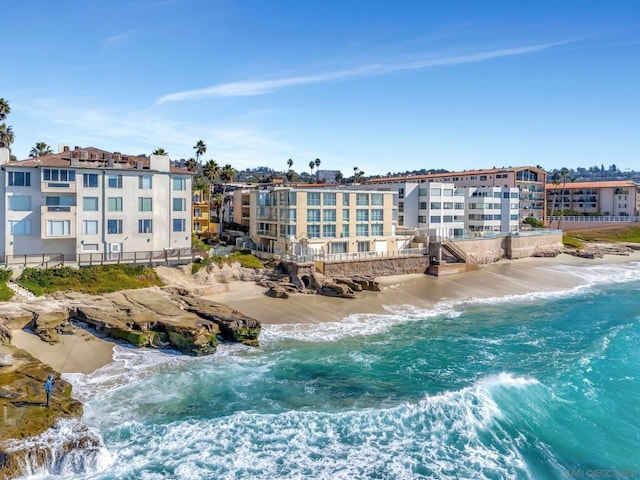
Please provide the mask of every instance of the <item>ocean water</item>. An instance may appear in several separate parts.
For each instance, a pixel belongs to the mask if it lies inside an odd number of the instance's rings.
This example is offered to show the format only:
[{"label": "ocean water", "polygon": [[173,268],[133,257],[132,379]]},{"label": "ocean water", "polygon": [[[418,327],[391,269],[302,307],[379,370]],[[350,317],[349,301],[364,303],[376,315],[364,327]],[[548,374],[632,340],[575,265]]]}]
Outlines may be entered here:
[{"label": "ocean water", "polygon": [[259,349],[224,344],[214,356],[194,358],[167,353],[116,347],[114,363],[88,375],[66,375],[85,404],[84,422],[102,437],[105,446],[89,460],[60,462],[49,472],[36,472],[36,478],[147,479],[307,479],[523,479],[640,478],[640,263],[576,267],[558,266],[549,269],[549,275],[579,276],[585,285],[571,290],[437,304],[428,311],[408,306],[390,309],[387,315],[355,315],[330,324],[265,326]]}]

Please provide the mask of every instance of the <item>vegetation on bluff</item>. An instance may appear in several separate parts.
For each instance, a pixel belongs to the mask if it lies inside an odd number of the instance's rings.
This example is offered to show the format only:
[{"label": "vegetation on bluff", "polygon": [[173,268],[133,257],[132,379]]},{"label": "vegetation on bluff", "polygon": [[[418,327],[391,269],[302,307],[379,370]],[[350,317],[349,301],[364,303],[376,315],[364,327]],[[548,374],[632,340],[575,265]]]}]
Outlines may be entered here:
[{"label": "vegetation on bluff", "polygon": [[199,263],[194,263],[192,266],[192,273],[194,274],[200,270],[204,266],[215,264],[219,266],[219,267],[225,264],[238,263],[243,267],[256,269],[263,268],[261,261],[258,258],[251,254],[239,252],[235,252],[228,255],[211,256],[204,259]]},{"label": "vegetation on bluff", "polygon": [[121,265],[102,265],[82,268],[60,267],[49,269],[26,268],[17,282],[38,296],[58,291],[71,290],[91,294],[99,294],[128,289],[142,288],[162,285],[155,271],[151,268],[144,266],[119,264]]},{"label": "vegetation on bluff", "polygon": [[593,242],[616,243],[623,242],[640,243],[640,227],[636,226],[631,226],[629,227],[612,227],[593,229],[588,229],[571,231],[566,233],[564,237],[573,239],[582,242]]},{"label": "vegetation on bluff", "polygon": [[10,280],[12,273],[11,269],[0,269],[0,301],[6,301],[10,300],[13,296],[13,291],[7,286],[7,282]]}]

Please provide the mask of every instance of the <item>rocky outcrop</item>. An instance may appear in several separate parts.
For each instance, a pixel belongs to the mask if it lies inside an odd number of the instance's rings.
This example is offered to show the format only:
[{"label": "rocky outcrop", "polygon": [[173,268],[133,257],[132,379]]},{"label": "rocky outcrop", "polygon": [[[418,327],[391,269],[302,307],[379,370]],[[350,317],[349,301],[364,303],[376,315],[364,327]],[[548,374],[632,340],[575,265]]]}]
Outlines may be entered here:
[{"label": "rocky outcrop", "polygon": [[[0,349],[0,412],[3,417],[3,424],[0,430],[0,479],[17,477],[48,464],[52,445],[43,444],[40,449],[31,438],[41,435],[57,425],[60,420],[81,418],[82,412],[82,404],[71,397],[71,385],[58,377],[55,382],[50,408],[46,408],[43,385],[47,375],[55,372],[24,351],[4,344]],[[90,437],[79,435],[74,444]],[[19,441],[26,438],[30,439],[28,445]],[[58,452],[59,459],[65,452]]]},{"label": "rocky outcrop", "polygon": [[604,255],[609,255],[626,256],[630,255],[634,250],[627,245],[621,244],[586,243],[584,247],[580,249],[569,248],[565,248],[565,253],[578,257],[592,259],[599,258],[603,258]]},{"label": "rocky outcrop", "polygon": [[325,283],[322,287],[319,293],[330,297],[351,298],[349,299],[355,298],[355,294],[353,290],[348,286],[344,284],[334,283]]}]

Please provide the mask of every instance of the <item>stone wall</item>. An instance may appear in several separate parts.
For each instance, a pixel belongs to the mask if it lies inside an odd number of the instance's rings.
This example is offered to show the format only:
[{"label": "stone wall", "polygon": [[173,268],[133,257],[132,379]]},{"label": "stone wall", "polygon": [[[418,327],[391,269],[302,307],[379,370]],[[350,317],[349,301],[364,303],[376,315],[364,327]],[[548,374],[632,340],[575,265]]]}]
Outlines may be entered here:
[{"label": "stone wall", "polygon": [[425,273],[429,265],[429,258],[426,254],[417,256],[364,260],[350,262],[330,263],[324,262],[323,274],[330,277],[341,277],[358,276],[373,277],[419,273]]},{"label": "stone wall", "polygon": [[506,251],[506,257],[510,259],[516,259],[534,256],[542,256],[546,254],[557,254],[563,251],[562,233],[555,234],[528,236],[511,236],[507,238]]},{"label": "stone wall", "polygon": [[456,245],[465,252],[470,263],[485,264],[494,263],[505,257],[504,237],[497,238],[480,238],[456,240]]}]

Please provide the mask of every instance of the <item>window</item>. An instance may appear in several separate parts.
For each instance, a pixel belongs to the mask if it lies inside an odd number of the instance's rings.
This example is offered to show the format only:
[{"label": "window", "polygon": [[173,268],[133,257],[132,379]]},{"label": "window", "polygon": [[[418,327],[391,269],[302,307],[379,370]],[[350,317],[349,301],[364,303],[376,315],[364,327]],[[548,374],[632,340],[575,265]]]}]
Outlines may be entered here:
[{"label": "window", "polygon": [[8,172],[8,186],[31,186],[30,178],[32,174],[29,172]]},{"label": "window", "polygon": [[122,182],[123,176],[121,175],[108,175],[108,179],[107,183],[109,188],[122,188]]},{"label": "window", "polygon": [[383,221],[383,217],[384,213],[383,214],[383,209],[372,209],[371,212],[371,221]]},{"label": "window", "polygon": [[46,228],[46,232],[47,236],[66,236],[70,235],[70,227],[71,225],[69,220],[47,220]]},{"label": "window", "polygon": [[374,206],[381,206],[384,204],[383,201],[383,194],[379,193],[373,193],[375,194],[371,194],[371,205]]},{"label": "window", "polygon": [[443,223],[451,223],[455,220],[454,219],[452,215],[444,215],[443,218]]},{"label": "window", "polygon": [[342,196],[342,205],[345,206],[349,206],[350,204],[349,194],[347,193],[343,193]]},{"label": "window", "polygon": [[289,191],[288,194],[288,205],[293,206],[297,204],[297,192],[293,192]]},{"label": "window", "polygon": [[174,198],[173,201],[173,211],[186,211],[186,199],[184,198]]},{"label": "window", "polygon": [[280,219],[286,221],[291,221],[295,222],[296,221],[297,211],[296,209],[290,209],[282,208],[284,209],[280,209]]},{"label": "window", "polygon": [[419,191],[419,196],[423,196],[423,197],[428,195],[428,190],[425,188],[420,188]]},{"label": "window", "polygon": [[430,208],[433,209],[441,209],[442,207],[442,206],[441,202],[431,202],[430,204]]},{"label": "window", "polygon": [[308,238],[319,238],[320,236],[320,226],[318,225],[309,225],[307,228],[307,232]]},{"label": "window", "polygon": [[307,205],[314,205],[312,206],[320,205],[320,192],[308,192],[307,195]]},{"label": "window", "polygon": [[323,221],[326,222],[335,222],[336,220],[336,210],[334,209],[324,209],[323,212]]},{"label": "window", "polygon": [[82,234],[85,235],[97,235],[98,233],[98,221],[96,220],[84,220],[82,224]]},{"label": "window", "polygon": [[357,209],[356,212],[356,221],[368,221],[369,219],[369,210],[365,209]]},{"label": "window", "polygon": [[419,202],[419,209],[427,209],[427,202]]},{"label": "window", "polygon": [[441,196],[441,188],[432,188],[431,191],[431,195],[434,196]]},{"label": "window", "polygon": [[152,228],[152,220],[150,219],[140,219],[138,222],[138,233],[145,233],[147,234],[152,233],[153,229]]},{"label": "window", "polygon": [[10,220],[8,223],[8,229],[11,235],[18,236],[27,235],[31,235],[31,220]]},{"label": "window", "polygon": [[347,253],[348,249],[348,245],[347,242],[333,242],[331,243],[330,244],[330,253],[334,254],[343,253]]},{"label": "window", "polygon": [[368,206],[369,204],[369,194],[364,193],[360,193],[356,194],[356,205],[361,206]]},{"label": "window", "polygon": [[123,209],[123,198],[121,197],[109,197],[108,200],[108,211],[122,211]]},{"label": "window", "polygon": [[98,244],[89,244],[85,243],[83,244],[82,245],[82,251],[85,252],[97,252],[99,251],[99,247]]},{"label": "window", "polygon": [[83,187],[90,188],[94,188],[98,187],[98,174],[83,174]]},{"label": "window", "polygon": [[430,223],[441,223],[441,221],[440,216],[430,216]]},{"label": "window", "polygon": [[150,197],[139,197],[139,211],[142,212],[148,212],[152,211],[152,198]]},{"label": "window", "polygon": [[17,196],[12,196],[8,197],[9,203],[9,210],[14,211],[31,211],[31,196],[19,196],[15,195]]},{"label": "window", "polygon": [[342,231],[341,236],[344,238],[348,238],[350,235],[349,225],[347,224],[343,224],[342,227]]},{"label": "window", "polygon": [[336,236],[336,226],[334,225],[323,225],[323,237],[328,237],[332,238]]},{"label": "window", "polygon": [[383,225],[381,224],[373,224],[375,225],[371,225],[371,236],[383,236]]},{"label": "window", "polygon": [[172,186],[174,191],[182,191],[186,190],[186,179],[184,178],[173,178],[172,181]]},{"label": "window", "polygon": [[122,220],[107,220],[107,230],[109,234],[122,234]]},{"label": "window", "polygon": [[443,208],[448,210],[449,209],[453,209],[453,202],[444,202],[443,204]]},{"label": "window", "polygon": [[360,224],[356,225],[356,236],[369,236],[369,233],[368,224]]},{"label": "window", "polygon": [[348,222],[349,220],[349,209],[343,209],[342,212],[342,220]]},{"label": "window", "polygon": [[446,196],[453,196],[453,189],[444,189],[443,191],[443,195]]},{"label": "window", "polygon": [[459,210],[464,210],[464,203],[460,202],[455,202],[454,205],[454,209]]},{"label": "window", "polygon": [[310,209],[308,210],[307,211],[307,222],[320,222],[320,209]]},{"label": "window", "polygon": [[139,177],[139,189],[151,189],[152,187],[152,176],[150,175],[142,175],[140,176]]},{"label": "window", "polygon": [[49,181],[58,182],[56,181],[68,182],[75,181],[75,170],[59,169],[55,169],[45,168],[42,172],[42,177],[44,181]]},{"label": "window", "polygon": [[487,176],[485,175],[480,175],[480,179],[481,181],[485,181],[487,180]]},{"label": "window", "polygon": [[336,193],[324,193],[323,198],[323,205],[330,206],[335,206],[336,204]]},{"label": "window", "polygon": [[186,230],[186,220],[184,219],[173,219],[173,232],[185,232]]},{"label": "window", "polygon": [[368,241],[360,241],[357,243],[358,251],[359,252],[366,252],[370,251],[370,245]]},{"label": "window", "polygon": [[427,223],[427,221],[426,216],[418,216],[418,222],[421,223]]},{"label": "window", "polygon": [[98,211],[98,197],[83,197],[83,210],[86,211]]}]

